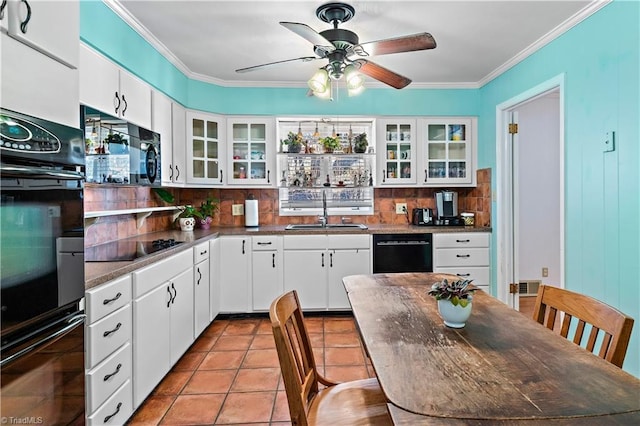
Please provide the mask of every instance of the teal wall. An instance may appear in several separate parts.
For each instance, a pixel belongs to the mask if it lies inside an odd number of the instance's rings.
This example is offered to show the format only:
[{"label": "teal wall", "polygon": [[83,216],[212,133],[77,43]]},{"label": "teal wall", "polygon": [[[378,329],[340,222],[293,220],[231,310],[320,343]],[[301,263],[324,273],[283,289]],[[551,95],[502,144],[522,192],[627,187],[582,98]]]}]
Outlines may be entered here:
[{"label": "teal wall", "polygon": [[[478,167],[495,169],[496,159],[495,110],[496,106],[560,74],[565,74],[565,144],[566,284],[569,289],[588,294],[606,302],[633,316],[636,322],[624,368],[640,378],[640,177],[638,169],[640,161],[639,76],[640,2],[616,0],[542,49],[480,89],[445,90],[441,89],[368,89],[359,97],[349,98],[340,93],[338,101],[329,102],[306,96],[305,88],[250,88],[224,87],[188,79],[123,22],[102,2],[83,0],[81,4],[81,39],[160,90],[189,108],[226,114],[299,115],[479,115]],[[602,141],[607,131],[616,131],[616,151],[605,154],[602,150]],[[494,201],[492,224],[497,230]],[[495,271],[496,232],[492,265]]]}]

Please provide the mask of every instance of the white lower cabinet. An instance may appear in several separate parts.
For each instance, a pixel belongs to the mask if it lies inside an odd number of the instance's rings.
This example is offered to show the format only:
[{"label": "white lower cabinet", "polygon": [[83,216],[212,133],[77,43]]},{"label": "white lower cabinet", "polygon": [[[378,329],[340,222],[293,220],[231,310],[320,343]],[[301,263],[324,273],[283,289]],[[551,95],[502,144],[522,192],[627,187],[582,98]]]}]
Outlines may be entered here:
[{"label": "white lower cabinet", "polygon": [[133,277],[133,386],[134,406],[139,406],[194,340],[194,329],[193,302],[194,298],[193,281],[193,255],[191,250],[185,251],[141,269],[132,273]]},{"label": "white lower cabinet", "polygon": [[272,302],[275,298],[283,293],[283,265],[282,236],[254,236],[252,239],[252,307],[254,311],[268,311]]},{"label": "white lower cabinet", "polygon": [[297,290],[302,308],[306,310],[351,309],[342,282],[342,278],[347,275],[358,274],[365,274],[370,272],[370,251],[371,237],[367,235],[288,235],[284,237],[284,291]]},{"label": "white lower cabinet", "polygon": [[251,312],[251,307],[252,303],[251,298],[251,237],[247,236],[221,236],[219,239],[220,250],[219,279],[219,284],[220,312],[229,313],[242,313]]},{"label": "white lower cabinet", "polygon": [[490,293],[491,276],[490,271],[490,233],[469,232],[467,233],[438,233],[433,235],[433,268],[434,272],[448,273],[456,275],[463,279],[472,279],[474,284],[486,292]]},{"label": "white lower cabinet", "polygon": [[210,267],[210,321],[213,321],[220,311],[220,273],[219,275],[220,267],[220,238],[216,238],[209,241],[210,255],[209,263]]},{"label": "white lower cabinet", "polygon": [[205,242],[197,245],[193,248],[194,254],[194,275],[193,279],[194,283],[194,339],[198,337],[210,323],[210,276],[209,253],[209,242]]},{"label": "white lower cabinet", "polygon": [[123,387],[131,383],[132,360],[131,353],[132,329],[131,306],[131,275],[126,275],[85,292],[87,320],[85,327],[85,358],[86,416],[88,425],[109,424],[121,424],[133,413],[131,392],[122,391]]}]

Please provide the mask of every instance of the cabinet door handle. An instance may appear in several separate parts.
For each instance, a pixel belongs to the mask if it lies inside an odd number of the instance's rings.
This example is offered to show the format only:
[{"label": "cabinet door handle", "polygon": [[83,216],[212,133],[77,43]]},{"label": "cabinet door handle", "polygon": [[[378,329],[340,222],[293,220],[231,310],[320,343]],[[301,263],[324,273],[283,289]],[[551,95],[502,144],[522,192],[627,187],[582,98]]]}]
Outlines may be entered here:
[{"label": "cabinet door handle", "polygon": [[115,114],[117,115],[120,107],[121,101],[118,93],[116,90],[114,98],[114,104]]},{"label": "cabinet door handle", "polygon": [[197,271],[199,275],[197,282],[197,285],[200,285],[200,280],[201,282],[202,275],[200,271],[199,267],[197,267]]},{"label": "cabinet door handle", "polygon": [[169,308],[171,303],[173,299],[173,296],[170,289],[170,286],[167,286],[167,290],[169,294],[169,300],[167,302],[167,308]]},{"label": "cabinet door handle", "polygon": [[122,324],[123,323],[118,322],[118,323],[114,329],[106,331],[103,333],[103,337],[107,337],[112,334],[116,332],[121,328]]},{"label": "cabinet door handle", "polygon": [[107,381],[112,377],[116,375],[120,370],[122,366],[122,363],[119,363],[113,373],[107,374],[104,376],[103,381]]},{"label": "cabinet door handle", "polygon": [[176,180],[179,179],[180,173],[178,166],[179,165],[175,165],[176,175]]},{"label": "cabinet door handle", "polygon": [[124,103],[124,107],[121,112],[122,114],[122,116],[124,116],[128,106],[128,104],[125,98],[124,94],[122,94],[122,100]]},{"label": "cabinet door handle", "polygon": [[122,295],[121,291],[120,293],[119,291],[113,298],[109,299],[104,299],[103,301],[103,305],[106,305],[119,299]]},{"label": "cabinet door handle", "polygon": [[273,253],[272,256],[272,267],[274,268],[276,267],[275,262],[275,253]]},{"label": "cabinet door handle", "polygon": [[7,3],[7,0],[3,0],[1,5],[0,6],[0,20],[3,19],[4,19],[5,11]]},{"label": "cabinet door handle", "polygon": [[267,183],[270,183],[270,170],[267,170]]},{"label": "cabinet door handle", "polygon": [[173,172],[173,167],[170,163],[169,167],[170,169],[170,173],[169,180],[172,181],[173,181],[173,176],[174,170]]},{"label": "cabinet door handle", "polygon": [[468,254],[464,255],[456,255],[457,258],[468,258],[471,256]]},{"label": "cabinet door handle", "polygon": [[458,240],[457,238],[456,242],[459,243],[467,243],[471,241],[469,239],[463,240]]},{"label": "cabinet door handle", "polygon": [[322,253],[321,256],[321,266],[323,267],[325,266],[324,261],[324,253]]},{"label": "cabinet door handle", "polygon": [[171,283],[171,287],[174,291],[173,299],[171,300],[172,304],[175,303],[175,300],[177,296],[177,291],[174,285],[174,283]]},{"label": "cabinet door handle", "polygon": [[112,418],[118,414],[121,408],[122,404],[122,402],[119,402],[114,413],[111,414],[106,416],[104,419],[103,423],[106,423],[110,421],[111,419]]},{"label": "cabinet door handle", "polygon": [[384,182],[382,183],[386,182],[386,170],[381,171],[383,172],[382,182]]},{"label": "cabinet door handle", "polygon": [[245,254],[245,241],[243,238],[242,245],[242,254]]},{"label": "cabinet door handle", "polygon": [[329,254],[330,258],[330,267],[333,267],[333,253],[331,253]]},{"label": "cabinet door handle", "polygon": [[219,182],[222,183],[223,181],[223,172],[221,169],[220,173],[220,177]]},{"label": "cabinet door handle", "polygon": [[24,3],[27,9],[27,15],[24,21],[21,22],[20,27],[22,33],[26,35],[27,29],[27,24],[29,23],[31,16],[31,8],[27,0],[21,0],[22,3]]},{"label": "cabinet door handle", "polygon": [[428,177],[428,171],[429,170],[425,169],[425,177],[424,181],[426,184]]}]

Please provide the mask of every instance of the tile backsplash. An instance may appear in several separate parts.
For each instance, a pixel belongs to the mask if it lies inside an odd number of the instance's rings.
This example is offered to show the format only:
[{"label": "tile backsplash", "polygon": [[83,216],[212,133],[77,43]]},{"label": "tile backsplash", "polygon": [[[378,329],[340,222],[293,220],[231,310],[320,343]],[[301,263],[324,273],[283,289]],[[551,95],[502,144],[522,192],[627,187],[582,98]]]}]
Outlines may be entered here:
[{"label": "tile backsplash", "polygon": [[[312,223],[318,220],[316,216],[282,217],[278,215],[278,189],[219,189],[165,188],[175,195],[175,205],[190,205],[199,206],[209,197],[219,201],[219,211],[213,220],[212,226],[244,226],[244,216],[232,216],[232,204],[243,204],[250,194],[259,200],[259,224],[264,225],[282,225],[290,223]],[[90,245],[173,228],[173,211],[159,211],[146,218],[142,226],[138,229],[136,214],[126,214],[101,217],[90,226],[86,227],[85,245]],[[88,184],[85,189],[84,212],[107,211],[168,206],[150,187],[119,186],[105,186]],[[376,188],[374,192],[375,202],[373,215],[352,217],[353,221],[364,222],[368,224],[407,224],[408,218],[404,215],[395,214],[395,203],[406,203],[409,212],[416,207],[429,207],[435,209],[434,188],[410,188]],[[476,226],[491,227],[491,169],[479,169],[477,173],[477,188],[454,188],[458,193],[459,212],[474,212]]]}]

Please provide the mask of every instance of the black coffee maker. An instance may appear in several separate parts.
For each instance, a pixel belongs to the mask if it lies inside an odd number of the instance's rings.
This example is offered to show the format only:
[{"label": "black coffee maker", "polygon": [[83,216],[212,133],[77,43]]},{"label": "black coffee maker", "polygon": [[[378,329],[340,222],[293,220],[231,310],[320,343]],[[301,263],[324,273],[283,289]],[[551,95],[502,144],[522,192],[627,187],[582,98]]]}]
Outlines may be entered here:
[{"label": "black coffee maker", "polygon": [[433,225],[447,225],[462,226],[464,223],[462,219],[458,216],[458,196],[457,192],[445,190],[434,193],[436,205],[436,218]]}]

